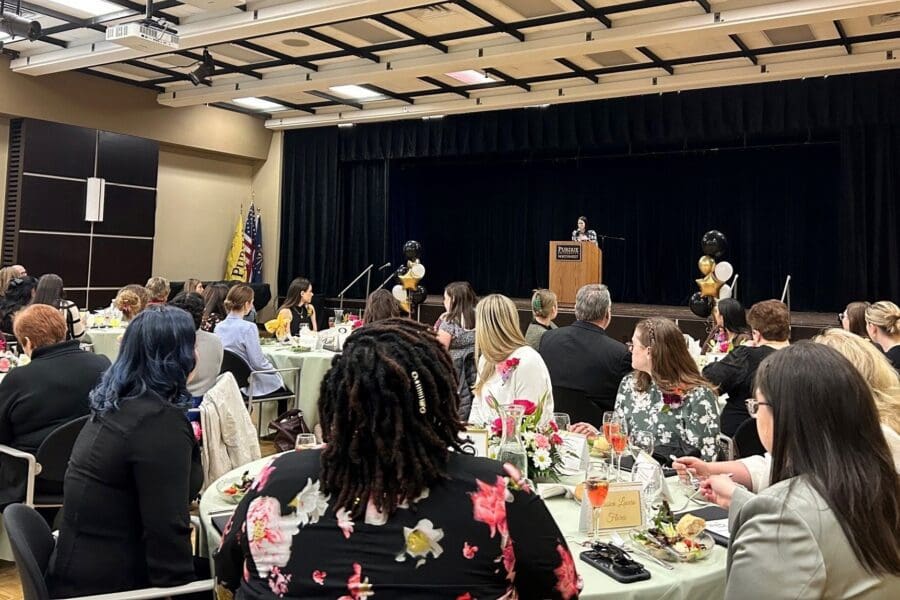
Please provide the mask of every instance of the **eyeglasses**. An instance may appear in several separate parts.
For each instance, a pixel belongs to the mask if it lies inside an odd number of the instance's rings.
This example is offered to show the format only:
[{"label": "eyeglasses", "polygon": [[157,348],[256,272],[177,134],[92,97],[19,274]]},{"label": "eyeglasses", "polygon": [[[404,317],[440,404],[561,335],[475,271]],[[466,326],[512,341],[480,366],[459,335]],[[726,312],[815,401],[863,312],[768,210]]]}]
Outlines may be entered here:
[{"label": "eyeglasses", "polygon": [[634,345],[632,341],[631,343],[630,341],[625,344],[626,348],[629,352],[633,352]]},{"label": "eyeglasses", "polygon": [[843,321],[847,316],[846,312],[842,312],[838,314],[839,321]]},{"label": "eyeglasses", "polygon": [[756,400],[755,398],[750,398],[745,400],[745,403],[747,410],[751,417],[756,418],[759,410],[759,406],[771,406],[769,403]]}]

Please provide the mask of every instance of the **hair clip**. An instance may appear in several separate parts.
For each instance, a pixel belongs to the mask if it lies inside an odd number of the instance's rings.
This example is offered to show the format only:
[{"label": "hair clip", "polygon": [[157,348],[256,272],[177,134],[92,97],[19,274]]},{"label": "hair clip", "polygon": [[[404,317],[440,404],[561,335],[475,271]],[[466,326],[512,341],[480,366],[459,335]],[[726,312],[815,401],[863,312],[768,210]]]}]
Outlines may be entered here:
[{"label": "hair clip", "polygon": [[651,347],[655,345],[656,340],[655,327],[652,319],[647,319],[647,327],[650,344]]},{"label": "hair clip", "polygon": [[419,375],[417,371],[412,371],[411,374],[416,391],[418,399],[419,409],[420,414],[425,414],[427,410],[425,396],[422,384]]},{"label": "hair clip", "polygon": [[543,309],[540,294],[536,292],[533,297],[532,305],[534,312],[542,312]]}]

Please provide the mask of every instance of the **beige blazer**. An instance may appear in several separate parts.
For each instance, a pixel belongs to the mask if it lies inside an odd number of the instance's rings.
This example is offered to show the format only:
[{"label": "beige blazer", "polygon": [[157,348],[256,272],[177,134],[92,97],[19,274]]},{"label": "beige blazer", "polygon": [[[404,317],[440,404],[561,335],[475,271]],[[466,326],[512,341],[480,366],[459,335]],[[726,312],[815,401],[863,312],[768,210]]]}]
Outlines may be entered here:
[{"label": "beige blazer", "polygon": [[825,598],[900,599],[900,578],[895,576],[877,577],[868,573],[854,555],[851,546],[834,514],[822,497],[801,477],[777,483],[756,495],[739,486],[735,491],[729,511],[731,542],[728,552],[726,599],[787,599]]}]

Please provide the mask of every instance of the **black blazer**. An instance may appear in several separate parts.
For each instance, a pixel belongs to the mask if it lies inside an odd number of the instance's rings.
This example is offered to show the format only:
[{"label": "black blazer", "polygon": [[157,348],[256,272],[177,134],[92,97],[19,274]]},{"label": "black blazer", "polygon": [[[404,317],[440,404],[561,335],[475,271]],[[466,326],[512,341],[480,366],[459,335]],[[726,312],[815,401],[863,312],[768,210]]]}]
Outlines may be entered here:
[{"label": "black blazer", "polygon": [[[78,340],[73,340],[36,349],[29,364],[10,371],[0,384],[0,443],[28,452],[34,453],[49,434],[58,427],[88,413],[88,394],[111,363],[106,357],[80,350]],[[24,500],[26,468],[25,462],[0,455],[0,506]]]},{"label": "black blazer", "polygon": [[65,480],[65,501],[59,539],[52,561],[48,580],[52,597],[57,598],[124,591],[151,586],[164,587],[185,584],[195,579],[190,538],[189,501],[199,490],[202,479],[199,451],[185,412],[151,392],[122,401],[118,410],[94,415],[84,428],[76,441]]},{"label": "black blazer", "polygon": [[571,325],[546,332],[542,337],[539,351],[549,371],[552,385],[582,391],[604,410],[613,410],[618,387],[625,375],[632,371],[630,354],[625,345],[609,337],[603,328],[587,321],[577,321]]}]

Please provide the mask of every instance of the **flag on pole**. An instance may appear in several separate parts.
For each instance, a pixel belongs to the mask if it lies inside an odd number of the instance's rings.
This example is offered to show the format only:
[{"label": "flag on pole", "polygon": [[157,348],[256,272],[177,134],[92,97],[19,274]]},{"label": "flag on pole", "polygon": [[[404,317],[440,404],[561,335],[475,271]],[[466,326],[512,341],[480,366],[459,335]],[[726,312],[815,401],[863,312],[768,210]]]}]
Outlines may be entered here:
[{"label": "flag on pole", "polygon": [[256,213],[253,240],[254,238],[254,251],[250,281],[253,283],[263,283],[263,246],[262,237],[261,214],[257,209]]},{"label": "flag on pole", "polygon": [[241,223],[241,215],[239,214],[237,218],[235,230],[232,240],[230,249],[227,256],[224,280],[239,280],[243,281],[243,276],[239,267],[243,251],[243,237]]},{"label": "flag on pole", "polygon": [[256,211],[255,206],[251,203],[245,222],[242,239],[242,248],[241,269],[242,281],[249,282],[251,278],[255,257],[256,248],[255,243],[256,217]]}]

